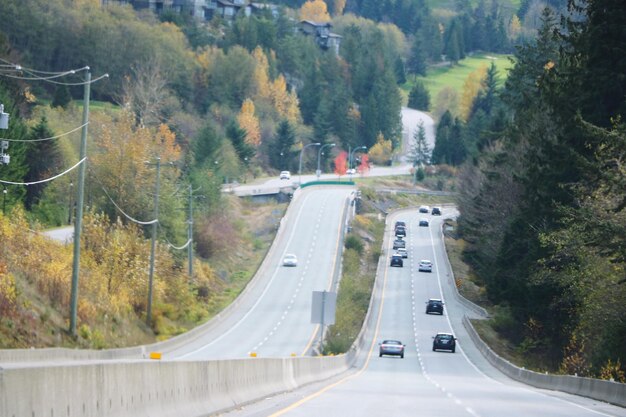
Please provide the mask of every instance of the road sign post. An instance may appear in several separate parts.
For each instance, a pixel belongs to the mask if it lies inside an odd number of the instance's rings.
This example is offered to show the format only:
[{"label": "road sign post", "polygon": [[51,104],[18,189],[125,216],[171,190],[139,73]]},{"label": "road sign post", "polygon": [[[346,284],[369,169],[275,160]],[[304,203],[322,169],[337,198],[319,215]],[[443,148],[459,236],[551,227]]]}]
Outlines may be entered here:
[{"label": "road sign post", "polygon": [[312,302],[311,323],[316,324],[320,324],[320,336],[319,351],[322,353],[324,332],[325,325],[331,325],[335,323],[336,300],[337,294],[334,292],[324,291],[313,291],[312,296]]}]

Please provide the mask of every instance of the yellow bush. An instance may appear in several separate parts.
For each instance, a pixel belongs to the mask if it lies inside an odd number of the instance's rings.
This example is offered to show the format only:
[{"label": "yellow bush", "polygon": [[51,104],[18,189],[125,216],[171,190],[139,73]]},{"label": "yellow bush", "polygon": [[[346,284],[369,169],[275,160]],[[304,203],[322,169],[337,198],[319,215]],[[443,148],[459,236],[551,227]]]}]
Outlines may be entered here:
[{"label": "yellow bush", "polygon": [[7,272],[6,264],[0,262],[0,317],[14,318],[18,313],[17,298],[17,292],[14,277]]}]

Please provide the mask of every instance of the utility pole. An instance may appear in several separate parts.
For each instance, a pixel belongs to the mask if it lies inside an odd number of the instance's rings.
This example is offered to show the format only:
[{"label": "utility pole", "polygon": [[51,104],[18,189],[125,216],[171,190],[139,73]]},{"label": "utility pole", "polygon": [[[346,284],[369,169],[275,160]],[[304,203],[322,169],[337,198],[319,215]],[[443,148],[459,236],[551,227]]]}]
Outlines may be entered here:
[{"label": "utility pole", "polygon": [[160,181],[160,173],[161,161],[160,157],[156,157],[156,179],[154,201],[154,217],[157,221],[152,226],[151,250],[149,272],[149,280],[148,297],[146,318],[146,322],[149,327],[151,324],[152,308],[153,288],[154,266],[155,262],[156,240],[159,212],[158,208]]},{"label": "utility pole", "polygon": [[191,280],[193,277],[193,203],[193,191],[192,186],[193,185],[189,184],[189,188],[188,213],[188,273]]},{"label": "utility pole", "polygon": [[80,257],[80,237],[82,222],[84,195],[84,183],[87,160],[86,159],[89,112],[91,73],[87,69],[86,80],[84,87],[83,124],[81,137],[80,158],[83,161],[79,168],[79,175],[77,189],[77,197],[76,202],[77,206],[74,226],[74,237],[72,277],[70,305],[70,334],[76,337],[77,311],[78,290]]}]

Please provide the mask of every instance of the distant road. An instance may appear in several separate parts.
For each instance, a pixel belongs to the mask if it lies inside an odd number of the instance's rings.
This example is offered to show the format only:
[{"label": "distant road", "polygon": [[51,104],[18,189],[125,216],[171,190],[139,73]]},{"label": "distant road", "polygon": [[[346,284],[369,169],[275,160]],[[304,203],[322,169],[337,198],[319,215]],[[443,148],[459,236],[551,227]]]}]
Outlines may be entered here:
[{"label": "distant road", "polygon": [[[411,165],[407,159],[406,155],[410,152],[414,134],[417,130],[420,120],[424,123],[428,144],[431,150],[434,146],[435,138],[434,121],[429,115],[423,112],[404,107],[401,113],[403,127],[401,156],[399,164],[389,167],[373,167],[366,173],[362,174],[338,176],[337,174],[331,173],[322,174],[319,179],[322,180],[337,180],[348,181],[352,178],[386,176],[407,175],[410,173]],[[281,180],[278,178],[271,178],[257,181],[253,184],[239,185],[226,189],[239,196],[244,196],[258,194],[264,194],[272,192],[277,192],[282,188],[305,183],[317,180],[316,175],[310,174],[299,175],[295,171],[291,176],[291,180]]]},{"label": "distant road", "polygon": [[74,230],[74,226],[68,226],[44,231],[43,233],[54,240],[59,241],[63,243],[68,243],[72,241]]}]

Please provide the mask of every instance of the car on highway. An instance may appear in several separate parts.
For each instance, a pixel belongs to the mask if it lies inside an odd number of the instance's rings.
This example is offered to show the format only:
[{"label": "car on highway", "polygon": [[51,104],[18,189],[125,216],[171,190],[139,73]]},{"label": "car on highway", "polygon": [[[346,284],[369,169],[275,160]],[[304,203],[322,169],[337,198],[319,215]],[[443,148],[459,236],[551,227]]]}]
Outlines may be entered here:
[{"label": "car on highway", "polygon": [[456,339],[453,334],[447,333],[437,333],[437,335],[433,337],[433,344],[432,351],[441,350],[448,350],[454,353],[456,345]]},{"label": "car on highway", "polygon": [[426,314],[433,313],[438,313],[443,316],[444,302],[440,299],[429,299],[426,303]]},{"label": "car on highway", "polygon": [[280,180],[290,180],[290,171],[281,171],[279,176]]},{"label": "car on highway", "polygon": [[427,227],[429,226],[429,222],[428,219],[423,218],[419,220],[419,226],[422,227]]},{"label": "car on highway", "polygon": [[405,345],[401,342],[397,340],[383,340],[379,345],[379,357],[382,357],[383,355],[398,356],[404,359],[404,353]]},{"label": "car on highway", "polygon": [[429,213],[430,209],[429,210],[429,206],[425,205],[423,205],[418,208],[419,213]]},{"label": "car on highway", "polygon": [[442,214],[441,209],[440,207],[433,207],[431,213],[433,215],[440,215]]},{"label": "car on highway", "polygon": [[402,227],[406,228],[406,222],[402,221],[396,221],[394,227],[394,229],[397,229],[398,227]]},{"label": "car on highway", "polygon": [[429,260],[420,260],[419,264],[418,265],[418,271],[421,272],[432,272],[432,262]]},{"label": "car on highway", "polygon": [[401,226],[400,226],[395,229],[395,236],[400,237],[406,237],[406,228]]},{"label": "car on highway", "polygon": [[293,266],[293,267],[297,266],[297,258],[295,254],[286,254],[284,258],[283,259],[283,266]]},{"label": "car on highway", "polygon": [[403,258],[408,258],[408,252],[406,248],[398,248],[396,251],[396,253],[400,255]]},{"label": "car on highway", "polygon": [[393,254],[390,261],[390,266],[393,267],[403,267],[403,261],[402,256],[398,254]]},{"label": "car on highway", "polygon": [[399,248],[406,248],[406,243],[402,238],[398,238],[394,240],[393,245],[393,249],[396,250]]}]

